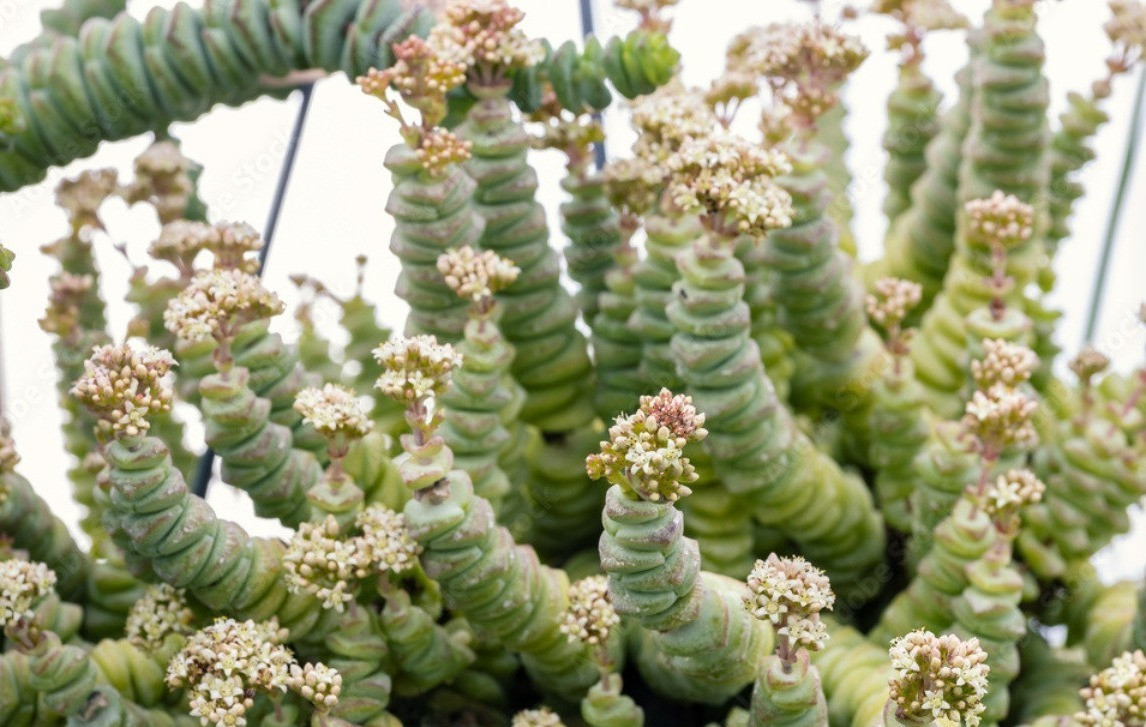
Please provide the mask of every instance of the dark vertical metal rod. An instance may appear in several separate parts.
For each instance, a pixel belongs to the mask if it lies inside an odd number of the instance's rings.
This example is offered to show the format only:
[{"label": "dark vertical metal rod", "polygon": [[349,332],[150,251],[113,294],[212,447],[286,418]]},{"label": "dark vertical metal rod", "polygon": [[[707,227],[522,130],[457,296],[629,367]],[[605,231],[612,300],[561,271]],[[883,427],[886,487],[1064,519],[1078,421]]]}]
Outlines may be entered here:
[{"label": "dark vertical metal rod", "polygon": [[1112,255],[1135,164],[1140,139],[1143,108],[1146,103],[1146,71],[1140,71],[1132,111],[1131,119],[1118,184],[1107,221],[1099,265],[1097,269],[1082,343],[1091,343],[1095,334],[1109,272]]},{"label": "dark vertical metal rod", "polygon": [[[580,0],[580,18],[582,27],[583,35],[587,37],[595,33],[595,27],[593,9],[593,0]],[[594,162],[598,172],[605,166],[607,157],[604,139],[594,145]],[[603,123],[603,117],[601,113],[595,113],[594,117],[598,123]]]},{"label": "dark vertical metal rod", "polygon": [[[263,232],[264,245],[259,254],[259,265],[258,274],[261,276],[265,268],[284,203],[300,145],[313,95],[313,84],[307,84],[299,87],[302,96],[277,182],[275,191]],[[197,464],[192,492],[201,497],[205,497],[210,483],[215,454],[209,447],[200,458]]]}]

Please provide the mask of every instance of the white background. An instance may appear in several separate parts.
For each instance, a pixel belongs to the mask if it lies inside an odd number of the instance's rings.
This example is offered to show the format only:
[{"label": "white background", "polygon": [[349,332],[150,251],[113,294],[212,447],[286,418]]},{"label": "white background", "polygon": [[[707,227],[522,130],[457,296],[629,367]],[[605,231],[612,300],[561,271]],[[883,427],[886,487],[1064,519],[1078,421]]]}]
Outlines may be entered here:
[{"label": "white background", "polygon": [[[405,305],[391,294],[397,267],[387,251],[391,225],[383,210],[390,182],[381,162],[386,148],[397,141],[394,123],[383,114],[381,105],[337,76],[319,83],[265,278],[289,303],[296,299],[287,275],[304,270],[344,293],[353,287],[355,254],[366,252],[371,258],[367,284],[387,323],[400,327]],[[45,183],[0,197],[0,240],[18,254],[11,288],[0,293],[0,361],[4,375],[4,406],[24,461],[20,468],[70,526],[79,516],[66,480],[49,337],[38,328],[54,263],[37,249],[65,232],[64,216],[52,205],[52,190],[60,177],[89,167],[112,166],[127,174],[131,159],[149,143],[142,138],[102,146],[96,156],[51,174]],[[298,103],[297,96],[286,102],[258,101],[239,109],[218,108],[195,124],[175,127],[187,154],[207,166],[200,185],[213,220],[244,220],[262,229]],[[1089,195],[1078,206],[1073,225],[1075,236],[1065,244],[1058,261],[1060,284],[1053,301],[1066,312],[1058,339],[1069,355],[1079,347],[1103,233],[1127,134],[1134,79],[1123,78],[1107,107],[1113,119],[1096,141],[1100,159],[1082,172]],[[847,94],[852,151],[849,160],[855,179],[856,232],[864,259],[878,256],[885,226],[882,214],[884,154],[878,143],[884,127],[884,101],[895,81],[895,58],[884,50],[883,37],[894,26],[889,20],[869,17],[851,25],[874,52],[855,75]],[[674,11],[673,43],[685,56],[685,81],[701,85],[720,72],[727,39],[748,25],[809,16],[808,3],[789,0],[684,0]],[[1146,221],[1146,174],[1136,174],[1120,230],[1096,342],[1124,371],[1141,362],[1145,336],[1136,319],[1146,258],[1140,231]],[[1067,91],[1084,89],[1101,74],[1108,45],[1100,27],[1109,14],[1100,0],[1043,1],[1041,28],[1046,39],[1054,114],[1062,110]],[[145,248],[157,230],[152,214],[114,201],[105,206],[109,234],[97,248],[113,330],[120,333],[132,312],[121,300],[129,267],[112,249],[111,241],[125,241],[135,262],[146,263]],[[527,13],[526,31],[558,44],[581,33],[577,0],[516,0]],[[39,32],[38,11],[55,4],[49,0],[0,0],[0,57]],[[949,99],[953,93],[951,75],[966,59],[961,37],[949,32],[929,39],[927,67]],[[1146,532],[1140,517],[1137,530],[1099,557],[1107,578],[1141,576]],[[237,519],[259,533],[275,529],[252,518],[245,500],[225,486],[214,486],[210,499],[222,515]],[[551,152],[534,157],[542,178],[542,198],[553,219],[560,196],[561,161]],[[628,31],[634,16],[596,0],[599,35]],[[632,138],[621,111],[608,116],[611,155],[623,154]],[[957,8],[978,20],[989,0],[952,0]],[[131,0],[128,10],[141,17],[153,3]],[[290,339],[293,321],[288,314],[279,318],[280,330]],[[837,17],[842,2],[824,2],[825,16]],[[320,323],[330,321],[331,310],[319,309]],[[751,110],[739,122],[755,125]],[[200,431],[191,427],[190,436],[199,444]]]}]

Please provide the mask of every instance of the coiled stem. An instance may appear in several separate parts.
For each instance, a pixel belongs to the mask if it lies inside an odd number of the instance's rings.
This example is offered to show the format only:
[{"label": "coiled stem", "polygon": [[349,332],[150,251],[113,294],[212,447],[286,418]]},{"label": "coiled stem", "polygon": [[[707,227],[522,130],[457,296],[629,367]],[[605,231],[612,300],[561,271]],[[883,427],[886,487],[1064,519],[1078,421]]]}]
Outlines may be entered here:
[{"label": "coiled stem", "polygon": [[606,273],[613,265],[613,251],[621,240],[618,216],[609,203],[605,189],[605,181],[600,174],[572,171],[562,179],[561,186],[572,198],[560,204],[561,226],[570,244],[565,250],[565,257],[570,277],[581,286],[575,298],[584,321],[592,323],[598,312],[598,298],[606,289]]},{"label": "coiled stem", "polygon": [[589,690],[588,694],[581,700],[580,711],[582,718],[591,727],[641,727],[645,724],[643,710],[629,697],[622,693],[622,680],[619,674],[611,673],[603,676],[601,680]]},{"label": "coiled stem", "polygon": [[[888,194],[883,204],[883,211],[890,226],[904,212],[912,206],[911,191],[916,181],[926,173],[928,165],[925,155],[926,148],[939,133],[940,125],[936,119],[941,96],[918,63],[900,63],[897,85],[888,98],[887,107],[888,128],[883,137],[883,147],[889,154],[883,177],[888,186]],[[965,120],[966,107],[962,113]]]},{"label": "coiled stem", "polygon": [[807,650],[800,649],[792,666],[786,666],[777,655],[771,655],[765,661],[752,693],[751,710],[751,727],[764,727],[768,725],[799,727],[825,727],[828,723],[828,709],[817,669],[810,664]]}]

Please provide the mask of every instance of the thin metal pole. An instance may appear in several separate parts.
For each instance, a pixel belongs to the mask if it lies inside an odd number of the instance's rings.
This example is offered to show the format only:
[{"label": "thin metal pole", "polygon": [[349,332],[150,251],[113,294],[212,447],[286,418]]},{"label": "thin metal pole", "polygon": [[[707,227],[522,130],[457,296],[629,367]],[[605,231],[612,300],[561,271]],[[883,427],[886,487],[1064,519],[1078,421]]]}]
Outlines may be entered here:
[{"label": "thin metal pole", "polygon": [[[313,93],[313,83],[299,86],[302,96],[277,182],[273,199],[264,228],[263,236],[264,244],[259,253],[259,264],[258,275],[263,274],[281,214],[308,115]],[[206,496],[212,473],[215,454],[209,447],[200,458],[197,464],[193,489],[194,493],[202,497]]]},{"label": "thin metal pole", "polygon": [[[593,8],[593,0],[580,0],[580,18],[582,27],[583,35],[587,37],[595,33],[595,26]],[[604,139],[594,145],[594,161],[597,171],[601,170],[605,167],[607,157]],[[598,123],[603,123],[603,117],[601,113],[595,113],[594,117]]]},{"label": "thin metal pole", "polygon": [[1146,99],[1146,71],[1139,71],[1138,83],[1133,103],[1132,114],[1119,179],[1111,209],[1108,215],[1099,265],[1097,269],[1083,339],[1084,345],[1093,341],[1102,304],[1115,242],[1137,155],[1140,139],[1142,114]]}]

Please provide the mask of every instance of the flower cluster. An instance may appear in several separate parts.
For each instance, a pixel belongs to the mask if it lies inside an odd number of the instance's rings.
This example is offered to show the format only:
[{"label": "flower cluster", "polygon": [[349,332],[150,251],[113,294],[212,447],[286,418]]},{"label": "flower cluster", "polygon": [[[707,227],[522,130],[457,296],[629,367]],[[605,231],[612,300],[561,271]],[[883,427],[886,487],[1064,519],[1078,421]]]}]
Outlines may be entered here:
[{"label": "flower cluster", "polygon": [[543,60],[545,51],[541,43],[530,39],[517,27],[524,16],[523,12],[511,6],[504,0],[453,0],[442,10],[443,21],[434,27],[429,36],[429,43],[444,57],[463,64],[481,80],[500,80],[511,70],[529,67]]},{"label": "flower cluster", "polygon": [[981,499],[984,509],[995,521],[1004,522],[1012,519],[1024,505],[1040,502],[1046,490],[1046,486],[1028,469],[1011,469],[1000,475],[987,488]]},{"label": "flower cluster", "polygon": [[641,218],[655,206],[664,181],[663,172],[654,164],[640,157],[612,160],[605,166],[603,173],[609,202],[624,215]]},{"label": "flower cluster", "polygon": [[176,220],[163,225],[158,238],[149,245],[148,252],[153,258],[170,262],[178,268],[181,273],[190,276],[195,258],[203,251],[219,244],[220,231],[214,226],[204,222],[183,220]]},{"label": "flower cluster", "polygon": [[813,651],[822,650],[828,638],[827,629],[820,617],[820,611],[832,609],[835,599],[829,580],[822,570],[816,568],[801,557],[780,558],[774,552],[765,560],[757,560],[747,579],[748,592],[745,596],[745,605],[755,618],[770,622],[786,645],[785,651],[803,647]]},{"label": "flower cluster", "polygon": [[237,328],[245,323],[279,314],[285,306],[275,293],[266,289],[258,278],[240,270],[213,270],[199,273],[182,292],[170,301],[164,315],[165,327],[184,342],[195,343],[211,339],[222,340],[232,336]]},{"label": "flower cluster", "polygon": [[889,682],[891,700],[896,706],[897,716],[904,721],[927,723],[934,721],[965,724],[969,727],[977,727],[985,707],[981,702],[987,691],[989,667],[986,662],[987,656],[975,637],[964,642],[952,634],[938,636],[921,628],[894,640],[889,651],[893,673]]},{"label": "flower cluster", "polygon": [[1020,390],[1001,384],[995,384],[984,390],[976,390],[966,405],[963,421],[969,432],[996,454],[1009,446],[1031,447],[1037,440],[1037,434],[1031,421],[1038,407],[1037,401]]},{"label": "flower cluster", "polygon": [[718,123],[716,116],[701,94],[675,81],[669,83],[652,93],[634,100],[631,106],[631,123],[638,133],[638,138],[633,147],[634,154],[653,168],[663,165],[680,147],[688,139],[706,137]]},{"label": "flower cluster", "polygon": [[886,277],[875,281],[872,292],[865,297],[865,305],[869,318],[875,323],[889,332],[897,330],[908,314],[922,300],[922,286],[912,281],[890,277]]},{"label": "flower cluster", "polygon": [[1081,724],[1102,727],[1117,725],[1142,725],[1146,716],[1146,655],[1140,650],[1132,652],[1127,651],[1115,658],[1110,666],[1090,678],[1089,685],[1081,690],[1080,694],[1085,704],[1085,711],[1075,715],[1074,720]]},{"label": "flower cluster", "polygon": [[1146,5],[1140,0],[1109,0],[1109,6],[1113,16],[1104,26],[1105,33],[1115,45],[1121,46],[1141,53],[1146,46]]},{"label": "flower cluster", "polygon": [[134,437],[146,433],[150,427],[149,417],[154,414],[169,411],[172,404],[172,391],[167,375],[176,362],[168,351],[151,346],[135,349],[126,344],[98,346],[84,365],[84,372],[70,392],[96,414],[114,435]]},{"label": "flower cluster", "polygon": [[341,437],[351,439],[361,438],[370,432],[374,424],[370,417],[369,409],[354,391],[340,385],[327,383],[322,387],[309,387],[299,391],[295,398],[294,409],[303,417],[304,421],[314,427],[316,431],[328,438]]},{"label": "flower cluster", "polygon": [[357,83],[366,94],[385,100],[389,89],[393,88],[406,103],[420,112],[425,123],[431,126],[440,122],[446,116],[446,96],[451,90],[465,82],[467,64],[456,57],[451,57],[418,36],[412,36],[406,40],[392,46],[396,62],[386,70],[370,69],[366,75],[358,78]]},{"label": "flower cluster", "polygon": [[397,512],[379,503],[373,503],[365,508],[356,518],[356,525],[363,532],[356,540],[355,546],[360,556],[378,572],[400,574],[410,569],[416,564],[423,547],[412,538],[403,514]]},{"label": "flower cluster", "polygon": [[65,211],[74,229],[78,229],[89,226],[102,229],[103,225],[98,216],[98,210],[105,200],[118,190],[118,175],[115,169],[84,170],[75,178],[61,180],[56,189],[55,196],[57,205]]},{"label": "flower cluster", "polygon": [[565,727],[563,722],[557,714],[547,707],[543,707],[538,709],[525,710],[518,713],[513,717],[510,727]]},{"label": "flower cluster", "polygon": [[236,270],[251,274],[257,273],[259,265],[258,257],[249,257],[250,253],[259,252],[265,245],[259,233],[250,224],[225,222],[215,225],[217,236],[210,238],[205,247],[215,255],[214,268],[224,270]]},{"label": "flower cluster", "polygon": [[876,0],[871,8],[872,12],[888,15],[900,21],[905,25],[923,31],[954,29],[967,27],[967,19],[953,7],[948,0]]},{"label": "flower cluster", "polygon": [[544,107],[532,117],[537,123],[533,129],[534,133],[531,144],[534,149],[551,149],[560,151],[566,154],[571,168],[578,168],[591,159],[590,152],[592,145],[604,141],[605,135],[601,122],[592,116],[585,114],[574,116],[562,113],[554,95],[551,100],[558,107],[554,110]]},{"label": "flower cluster", "polygon": [[578,641],[593,646],[598,646],[607,643],[610,633],[620,622],[620,618],[613,608],[608,588],[608,578],[603,575],[594,575],[573,583],[569,591],[569,606],[562,618],[560,629],[572,641]]},{"label": "flower cluster", "polygon": [[18,620],[31,618],[33,614],[32,608],[54,588],[57,578],[55,573],[43,563],[16,559],[0,560],[0,626],[7,628],[14,625]]},{"label": "flower cluster", "polygon": [[11,430],[9,422],[0,416],[0,475],[13,471],[15,467],[20,461],[20,456],[16,450],[14,441],[11,436]]},{"label": "flower cluster", "polygon": [[190,686],[191,715],[199,717],[202,724],[223,727],[244,727],[247,723],[245,713],[252,706],[255,690],[260,689],[268,692],[293,690],[323,708],[330,706],[328,697],[336,699],[341,680],[334,670],[312,666],[308,669],[299,666],[291,652],[281,644],[286,635],[274,619],[266,623],[219,618],[211,625],[193,634],[180,652],[173,657],[167,668],[166,682],[173,687]]},{"label": "flower cluster", "polygon": [[308,592],[320,600],[325,608],[343,611],[346,603],[353,599],[354,581],[366,577],[363,554],[358,552],[355,541],[341,538],[339,526],[333,515],[328,515],[324,521],[317,523],[301,523],[288,542],[282,557],[287,587],[293,592]]},{"label": "flower cluster", "polygon": [[735,38],[728,53],[729,67],[764,77],[772,89],[775,100],[791,108],[804,124],[808,124],[834,106],[837,100],[835,89],[868,57],[868,51],[857,38],[843,33],[835,27],[816,19],[805,23],[775,23],[763,28],[750,28]]},{"label": "flower cluster", "polygon": [[511,260],[500,256],[492,250],[478,251],[467,245],[460,248],[452,248],[441,254],[437,260],[437,269],[443,275],[447,286],[459,296],[477,302],[490,297],[511,285],[517,278],[521,271]]},{"label": "flower cluster", "polygon": [[1023,202],[1013,195],[1007,195],[997,189],[990,197],[968,201],[965,205],[965,210],[969,233],[972,238],[990,246],[1010,249],[1029,239],[1033,232],[1034,211],[1032,206]]},{"label": "flower cluster", "polygon": [[177,145],[170,141],[159,141],[152,145],[134,160],[135,180],[121,192],[129,203],[148,202],[155,207],[161,221],[169,222],[182,216],[195,189],[190,176],[191,162],[182,153]]},{"label": "flower cluster", "polygon": [[697,412],[688,395],[674,395],[665,388],[656,397],[642,396],[640,410],[630,416],[618,416],[609,432],[610,439],[600,443],[601,453],[588,456],[586,463],[587,472],[592,479],[604,479],[643,499],[654,501],[665,500],[672,502],[691,493],[686,484],[696,481],[698,475],[683,451],[686,444],[704,439],[708,433],[703,427],[705,415]]},{"label": "flower cluster", "polygon": [[452,372],[462,364],[462,357],[451,345],[438,342],[435,337],[428,335],[420,335],[409,338],[395,337],[385,342],[373,351],[376,361],[385,368],[375,386],[388,396],[402,403],[409,403],[440,395],[448,388]]},{"label": "flower cluster", "polygon": [[161,647],[165,639],[172,634],[190,634],[194,615],[187,603],[184,591],[165,583],[160,583],[149,586],[134,604],[128,614],[125,625],[125,634],[128,639],[142,648],[155,649]]},{"label": "flower cluster", "polygon": [[982,360],[972,360],[971,368],[973,378],[980,390],[986,390],[996,384],[1002,384],[1008,387],[1015,387],[1028,382],[1038,364],[1038,357],[1032,350],[1021,344],[1012,343],[1001,339],[986,339],[982,342],[984,353]]},{"label": "flower cluster", "polygon": [[416,151],[416,155],[423,169],[432,176],[439,176],[453,165],[460,164],[470,159],[472,150],[472,142],[464,140],[445,128],[435,126],[421,134]]},{"label": "flower cluster", "polygon": [[671,26],[670,21],[662,16],[661,11],[678,4],[681,0],[615,0],[614,6],[634,11],[640,14],[640,27],[649,30],[663,32],[668,32]]},{"label": "flower cluster", "polygon": [[1110,358],[1093,347],[1088,345],[1069,362],[1070,369],[1084,386],[1088,386],[1092,378],[1106,370],[1111,362]]},{"label": "flower cluster", "polygon": [[77,275],[66,272],[61,272],[49,278],[49,303],[44,315],[38,322],[42,330],[64,338],[78,333],[80,312],[94,286],[94,278],[91,274]]},{"label": "flower cluster", "polygon": [[731,133],[711,133],[702,137],[686,140],[668,162],[671,173],[669,192],[673,205],[684,211],[699,211],[713,225],[729,224],[736,232],[762,234],[770,230],[790,226],[794,212],[791,196],[774,181],[775,176],[789,172],[791,167],[786,156],[776,149],[765,149]]}]

